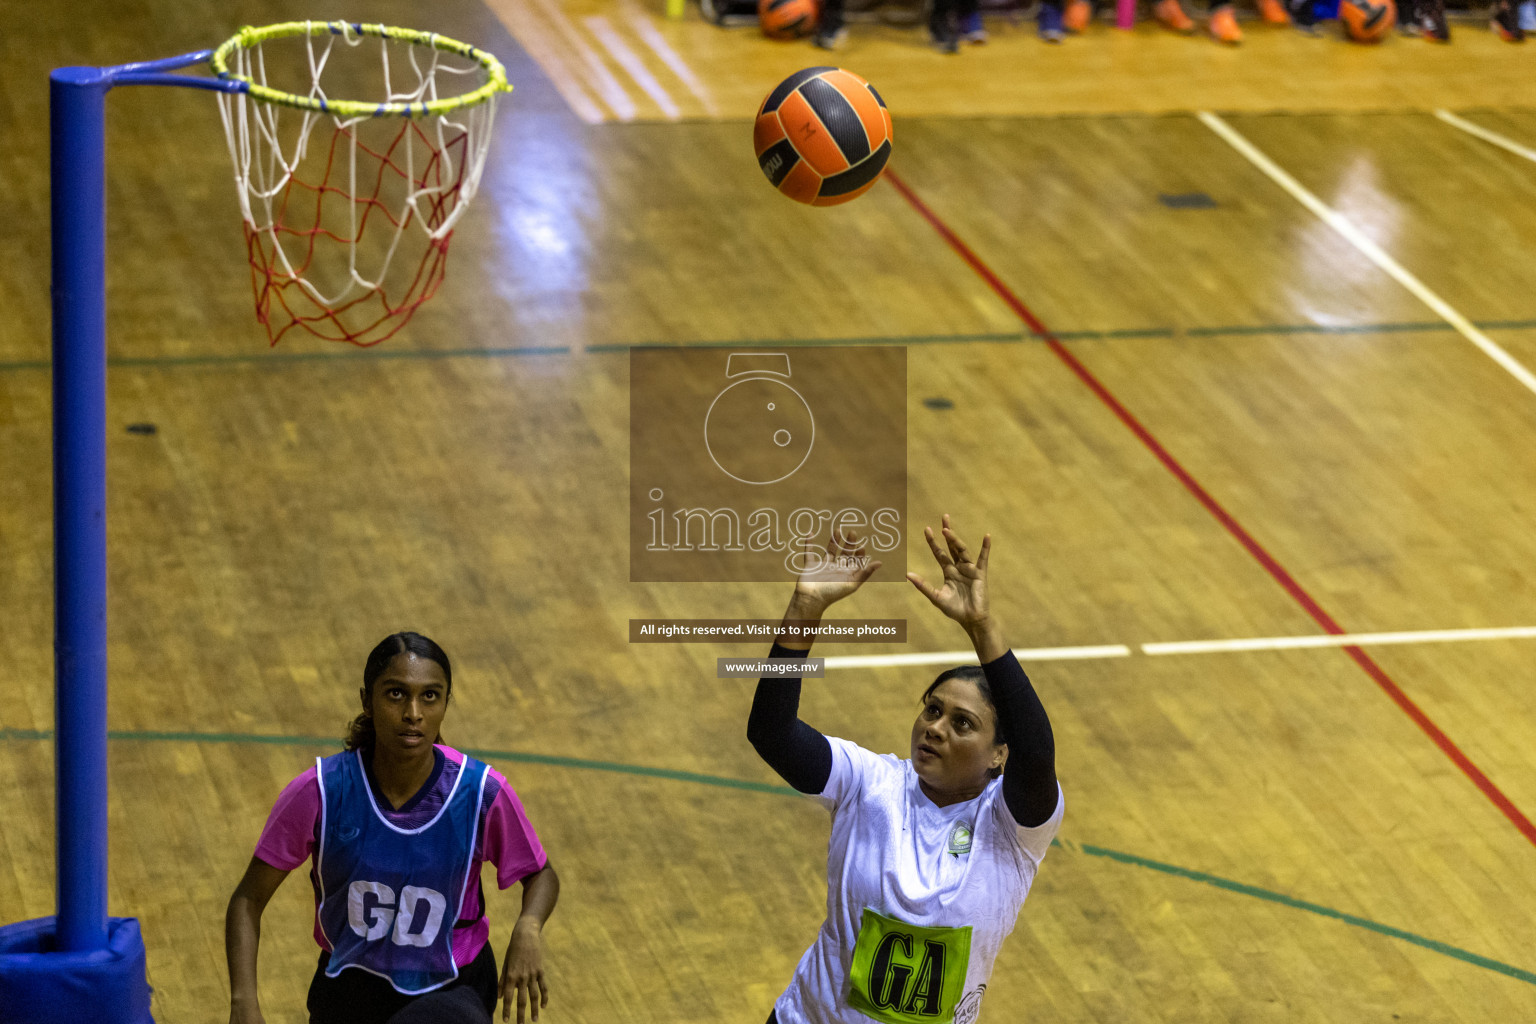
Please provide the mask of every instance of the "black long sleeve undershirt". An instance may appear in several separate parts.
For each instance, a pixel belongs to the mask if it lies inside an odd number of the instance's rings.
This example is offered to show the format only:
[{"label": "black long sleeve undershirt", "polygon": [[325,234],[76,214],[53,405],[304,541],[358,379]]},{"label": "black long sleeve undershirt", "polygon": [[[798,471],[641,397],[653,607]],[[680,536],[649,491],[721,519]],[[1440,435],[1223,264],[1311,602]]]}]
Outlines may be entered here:
[{"label": "black long sleeve undershirt", "polygon": [[[798,718],[798,707],[801,689],[801,678],[763,677],[757,687],[747,729],[748,738],[763,760],[797,791],[808,794],[820,794],[830,778],[832,759],[831,745],[824,735]],[[809,652],[789,649],[774,643],[769,655],[771,659],[805,658]]]},{"label": "black long sleeve undershirt", "polygon": [[1015,821],[1025,827],[1035,827],[1045,823],[1055,811],[1058,795],[1054,759],[1054,736],[1045,710],[1021,666],[1010,650],[997,659],[982,666],[991,690],[1000,733],[1009,750],[1002,786],[1004,799]]},{"label": "black long sleeve undershirt", "polygon": [[[1012,651],[983,666],[997,712],[999,731],[1010,752],[1003,778],[1003,797],[1015,821],[1026,828],[1041,825],[1054,813],[1057,799],[1057,783],[1054,766],[1054,740],[1047,713]],[[763,760],[797,791],[811,795],[824,791],[831,772],[831,745],[824,735],[798,718],[801,679],[763,676],[758,685],[747,729],[748,738]],[[768,657],[776,659],[805,658],[808,652],[788,649],[775,644]]]}]

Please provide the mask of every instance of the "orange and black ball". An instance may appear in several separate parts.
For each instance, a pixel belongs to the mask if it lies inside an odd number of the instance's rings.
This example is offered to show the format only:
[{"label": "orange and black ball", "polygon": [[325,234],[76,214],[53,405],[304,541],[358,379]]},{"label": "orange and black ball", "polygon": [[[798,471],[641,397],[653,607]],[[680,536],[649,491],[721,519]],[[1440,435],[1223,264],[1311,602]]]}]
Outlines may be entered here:
[{"label": "orange and black ball", "polygon": [[762,171],[779,191],[796,201],[819,206],[835,205],[854,199],[872,187],[888,162],[892,141],[892,124],[889,111],[876,89],[855,73],[833,67],[813,67],[796,72],[778,85],[760,106],[754,128],[754,148]]}]

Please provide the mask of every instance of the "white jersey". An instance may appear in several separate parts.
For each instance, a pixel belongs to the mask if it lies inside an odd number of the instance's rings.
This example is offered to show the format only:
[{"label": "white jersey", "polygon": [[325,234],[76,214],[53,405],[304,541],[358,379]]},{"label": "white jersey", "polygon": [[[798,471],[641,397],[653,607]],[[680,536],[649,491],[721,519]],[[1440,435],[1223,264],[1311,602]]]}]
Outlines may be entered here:
[{"label": "white jersey", "polygon": [[774,1009],[780,1024],[942,1024],[975,1022],[996,955],[1013,927],[1040,864],[1063,819],[1064,801],[1058,785],[1057,805],[1049,821],[1032,829],[1017,825],[1005,803],[999,778],[972,800],[939,808],[922,792],[912,762],[890,755],[877,755],[845,740],[829,738],[833,757],[827,787],[815,798],[833,813],[828,862],[827,918]]}]

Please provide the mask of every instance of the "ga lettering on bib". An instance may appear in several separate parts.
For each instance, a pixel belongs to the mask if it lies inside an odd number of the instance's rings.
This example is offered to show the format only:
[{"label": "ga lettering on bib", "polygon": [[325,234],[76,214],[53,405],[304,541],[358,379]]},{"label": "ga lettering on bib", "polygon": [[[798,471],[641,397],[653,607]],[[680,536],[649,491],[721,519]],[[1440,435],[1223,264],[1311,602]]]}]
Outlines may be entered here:
[{"label": "ga lettering on bib", "polygon": [[964,988],[970,949],[971,927],[920,927],[864,909],[850,969],[850,1006],[885,1024],[949,1024]]}]

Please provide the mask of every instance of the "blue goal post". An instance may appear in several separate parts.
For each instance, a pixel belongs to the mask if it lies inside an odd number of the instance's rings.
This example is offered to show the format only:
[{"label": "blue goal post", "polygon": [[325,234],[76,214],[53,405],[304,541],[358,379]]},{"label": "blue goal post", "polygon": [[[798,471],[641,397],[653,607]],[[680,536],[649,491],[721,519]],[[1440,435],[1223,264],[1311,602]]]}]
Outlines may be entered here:
[{"label": "blue goal post", "polygon": [[0,1003],[6,1019],[31,1024],[72,1024],[87,1019],[142,1024],[152,1021],[143,942],[136,919],[107,917],[106,380],[106,212],[105,98],[116,84],[169,84],[238,92],[243,83],[167,73],[210,60],[211,50],[162,60],[111,67],[64,67],[50,75],[52,348],[55,646],[56,916],[0,926]]},{"label": "blue goal post", "polygon": [[[471,126],[452,125],[472,153],[451,185],[457,208],[466,206],[479,180],[497,95],[510,91],[502,65],[490,53],[433,33],[351,22],[303,21],[242,30],[219,47],[164,59],[106,67],[76,66],[55,69],[50,76],[52,355],[55,641],[56,915],[0,926],[0,1017],[9,1024],[79,1024],[83,1021],[152,1024],[143,939],[136,919],[108,917],[106,419],[106,95],[116,85],[167,85],[211,90],[302,112],[306,131],[314,118],[333,118],[339,129],[359,121],[396,117],[416,122],[465,115]],[[377,101],[332,100],[320,87],[317,67],[307,95],[273,89],[242,55],[273,39],[342,38],[353,46],[367,36],[381,41],[386,63],[391,45],[432,49],[430,72],[418,72],[415,86]],[[441,53],[458,55],[480,81],[479,87],[440,98],[434,81]],[[211,68],[213,75],[175,74],[198,64]],[[441,235],[451,229],[452,221],[425,226]],[[288,227],[273,221],[261,229],[275,235]],[[420,194],[431,194],[430,183],[415,182]],[[444,73],[465,74],[467,68],[447,66]]]}]

